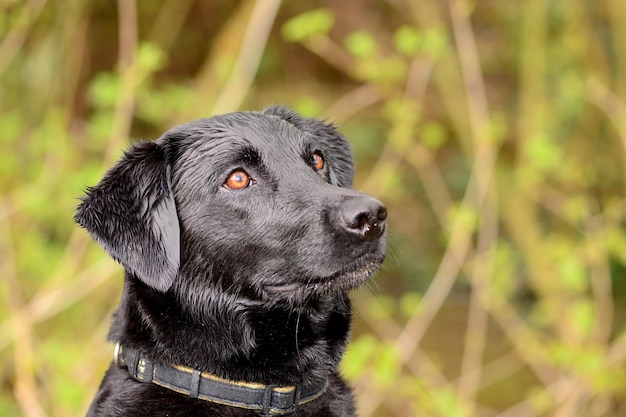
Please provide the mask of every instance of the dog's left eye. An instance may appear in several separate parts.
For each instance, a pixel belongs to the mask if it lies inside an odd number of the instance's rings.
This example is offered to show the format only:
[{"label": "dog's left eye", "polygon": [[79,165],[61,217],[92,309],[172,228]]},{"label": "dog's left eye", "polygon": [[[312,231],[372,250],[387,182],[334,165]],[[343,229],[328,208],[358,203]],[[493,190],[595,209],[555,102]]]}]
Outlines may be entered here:
[{"label": "dog's left eye", "polygon": [[252,180],[246,172],[242,170],[234,170],[229,176],[225,182],[223,187],[233,190],[239,190],[243,189],[247,187],[251,184]]},{"label": "dog's left eye", "polygon": [[318,152],[314,152],[312,156],[312,165],[317,171],[321,171],[324,167],[325,166],[325,162],[323,156]]}]

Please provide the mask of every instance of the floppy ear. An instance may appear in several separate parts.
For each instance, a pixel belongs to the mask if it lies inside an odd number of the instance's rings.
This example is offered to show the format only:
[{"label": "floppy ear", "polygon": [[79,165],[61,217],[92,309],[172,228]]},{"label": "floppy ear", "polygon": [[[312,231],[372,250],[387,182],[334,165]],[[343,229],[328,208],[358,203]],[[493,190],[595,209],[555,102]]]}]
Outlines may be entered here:
[{"label": "floppy ear", "polygon": [[115,166],[111,168],[97,185],[88,189],[87,194],[78,207],[75,219],[112,257],[149,286],[164,292],[171,286],[178,272],[180,253],[179,224],[169,178],[169,168],[164,149],[155,142],[142,142],[132,146]]},{"label": "floppy ear", "polygon": [[336,185],[348,188],[352,187],[354,172],[354,168],[352,152],[349,144],[343,135],[338,132],[333,124],[316,119],[303,117],[291,110],[280,106],[274,106],[264,110],[263,113],[269,115],[276,116],[290,123],[299,129],[315,136],[321,140],[327,151],[326,157],[331,167],[331,179],[334,177]]}]

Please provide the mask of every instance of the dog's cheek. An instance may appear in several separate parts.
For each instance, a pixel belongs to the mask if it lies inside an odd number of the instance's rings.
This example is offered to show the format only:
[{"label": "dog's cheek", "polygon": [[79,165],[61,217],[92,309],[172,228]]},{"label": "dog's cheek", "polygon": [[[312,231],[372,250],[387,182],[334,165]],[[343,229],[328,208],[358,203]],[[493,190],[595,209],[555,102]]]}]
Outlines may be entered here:
[{"label": "dog's cheek", "polygon": [[203,276],[209,285],[217,286],[222,289],[244,293],[252,290],[257,286],[255,277],[259,275],[266,276],[275,275],[282,266],[272,261],[281,259],[281,247],[272,243],[276,240],[267,233],[262,233],[260,227],[249,221],[241,222],[226,214],[228,210],[222,208],[210,216],[184,218],[183,234],[182,257],[184,261],[184,269],[186,274]]}]

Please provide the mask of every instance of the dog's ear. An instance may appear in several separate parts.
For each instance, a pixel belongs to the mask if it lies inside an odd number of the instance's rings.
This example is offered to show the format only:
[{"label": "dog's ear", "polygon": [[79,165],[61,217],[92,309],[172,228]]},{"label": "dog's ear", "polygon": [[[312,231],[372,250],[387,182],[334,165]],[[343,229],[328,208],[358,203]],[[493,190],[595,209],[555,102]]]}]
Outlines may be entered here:
[{"label": "dog's ear", "polygon": [[332,123],[326,123],[317,119],[303,117],[291,110],[280,106],[275,106],[266,109],[262,112],[265,114],[276,116],[290,123],[299,129],[311,134],[320,139],[327,151],[325,155],[331,168],[331,178],[336,185],[348,188],[352,188],[354,173],[354,167],[352,153],[350,146],[345,137],[338,132]]},{"label": "dog's ear", "polygon": [[163,147],[154,142],[141,142],[132,146],[115,166],[110,169],[104,177],[96,186],[89,188],[77,210],[75,219],[112,257],[149,286],[163,292],[169,289],[178,273],[180,253],[180,229],[169,177],[169,166]]}]

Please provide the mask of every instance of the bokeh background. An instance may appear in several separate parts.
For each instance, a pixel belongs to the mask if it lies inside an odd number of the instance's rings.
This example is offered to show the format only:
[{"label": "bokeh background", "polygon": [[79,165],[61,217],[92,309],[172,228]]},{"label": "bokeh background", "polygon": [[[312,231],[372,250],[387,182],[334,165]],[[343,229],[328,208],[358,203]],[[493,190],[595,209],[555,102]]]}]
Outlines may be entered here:
[{"label": "bokeh background", "polygon": [[356,291],[353,341],[343,363],[343,371],[355,388],[361,416],[521,417],[626,416],[626,197],[626,8],[623,0],[468,0],[250,1],[166,0],[160,1],[0,0],[0,416],[83,416],[111,358],[112,346],[104,341],[110,316],[121,294],[122,270],[73,223],[72,215],[85,186],[94,184],[133,139],[155,138],[174,124],[213,114],[284,103],[306,115],[333,120],[352,143],[357,163],[356,187],[376,196],[388,205],[390,252],[383,269],[368,289]]}]

